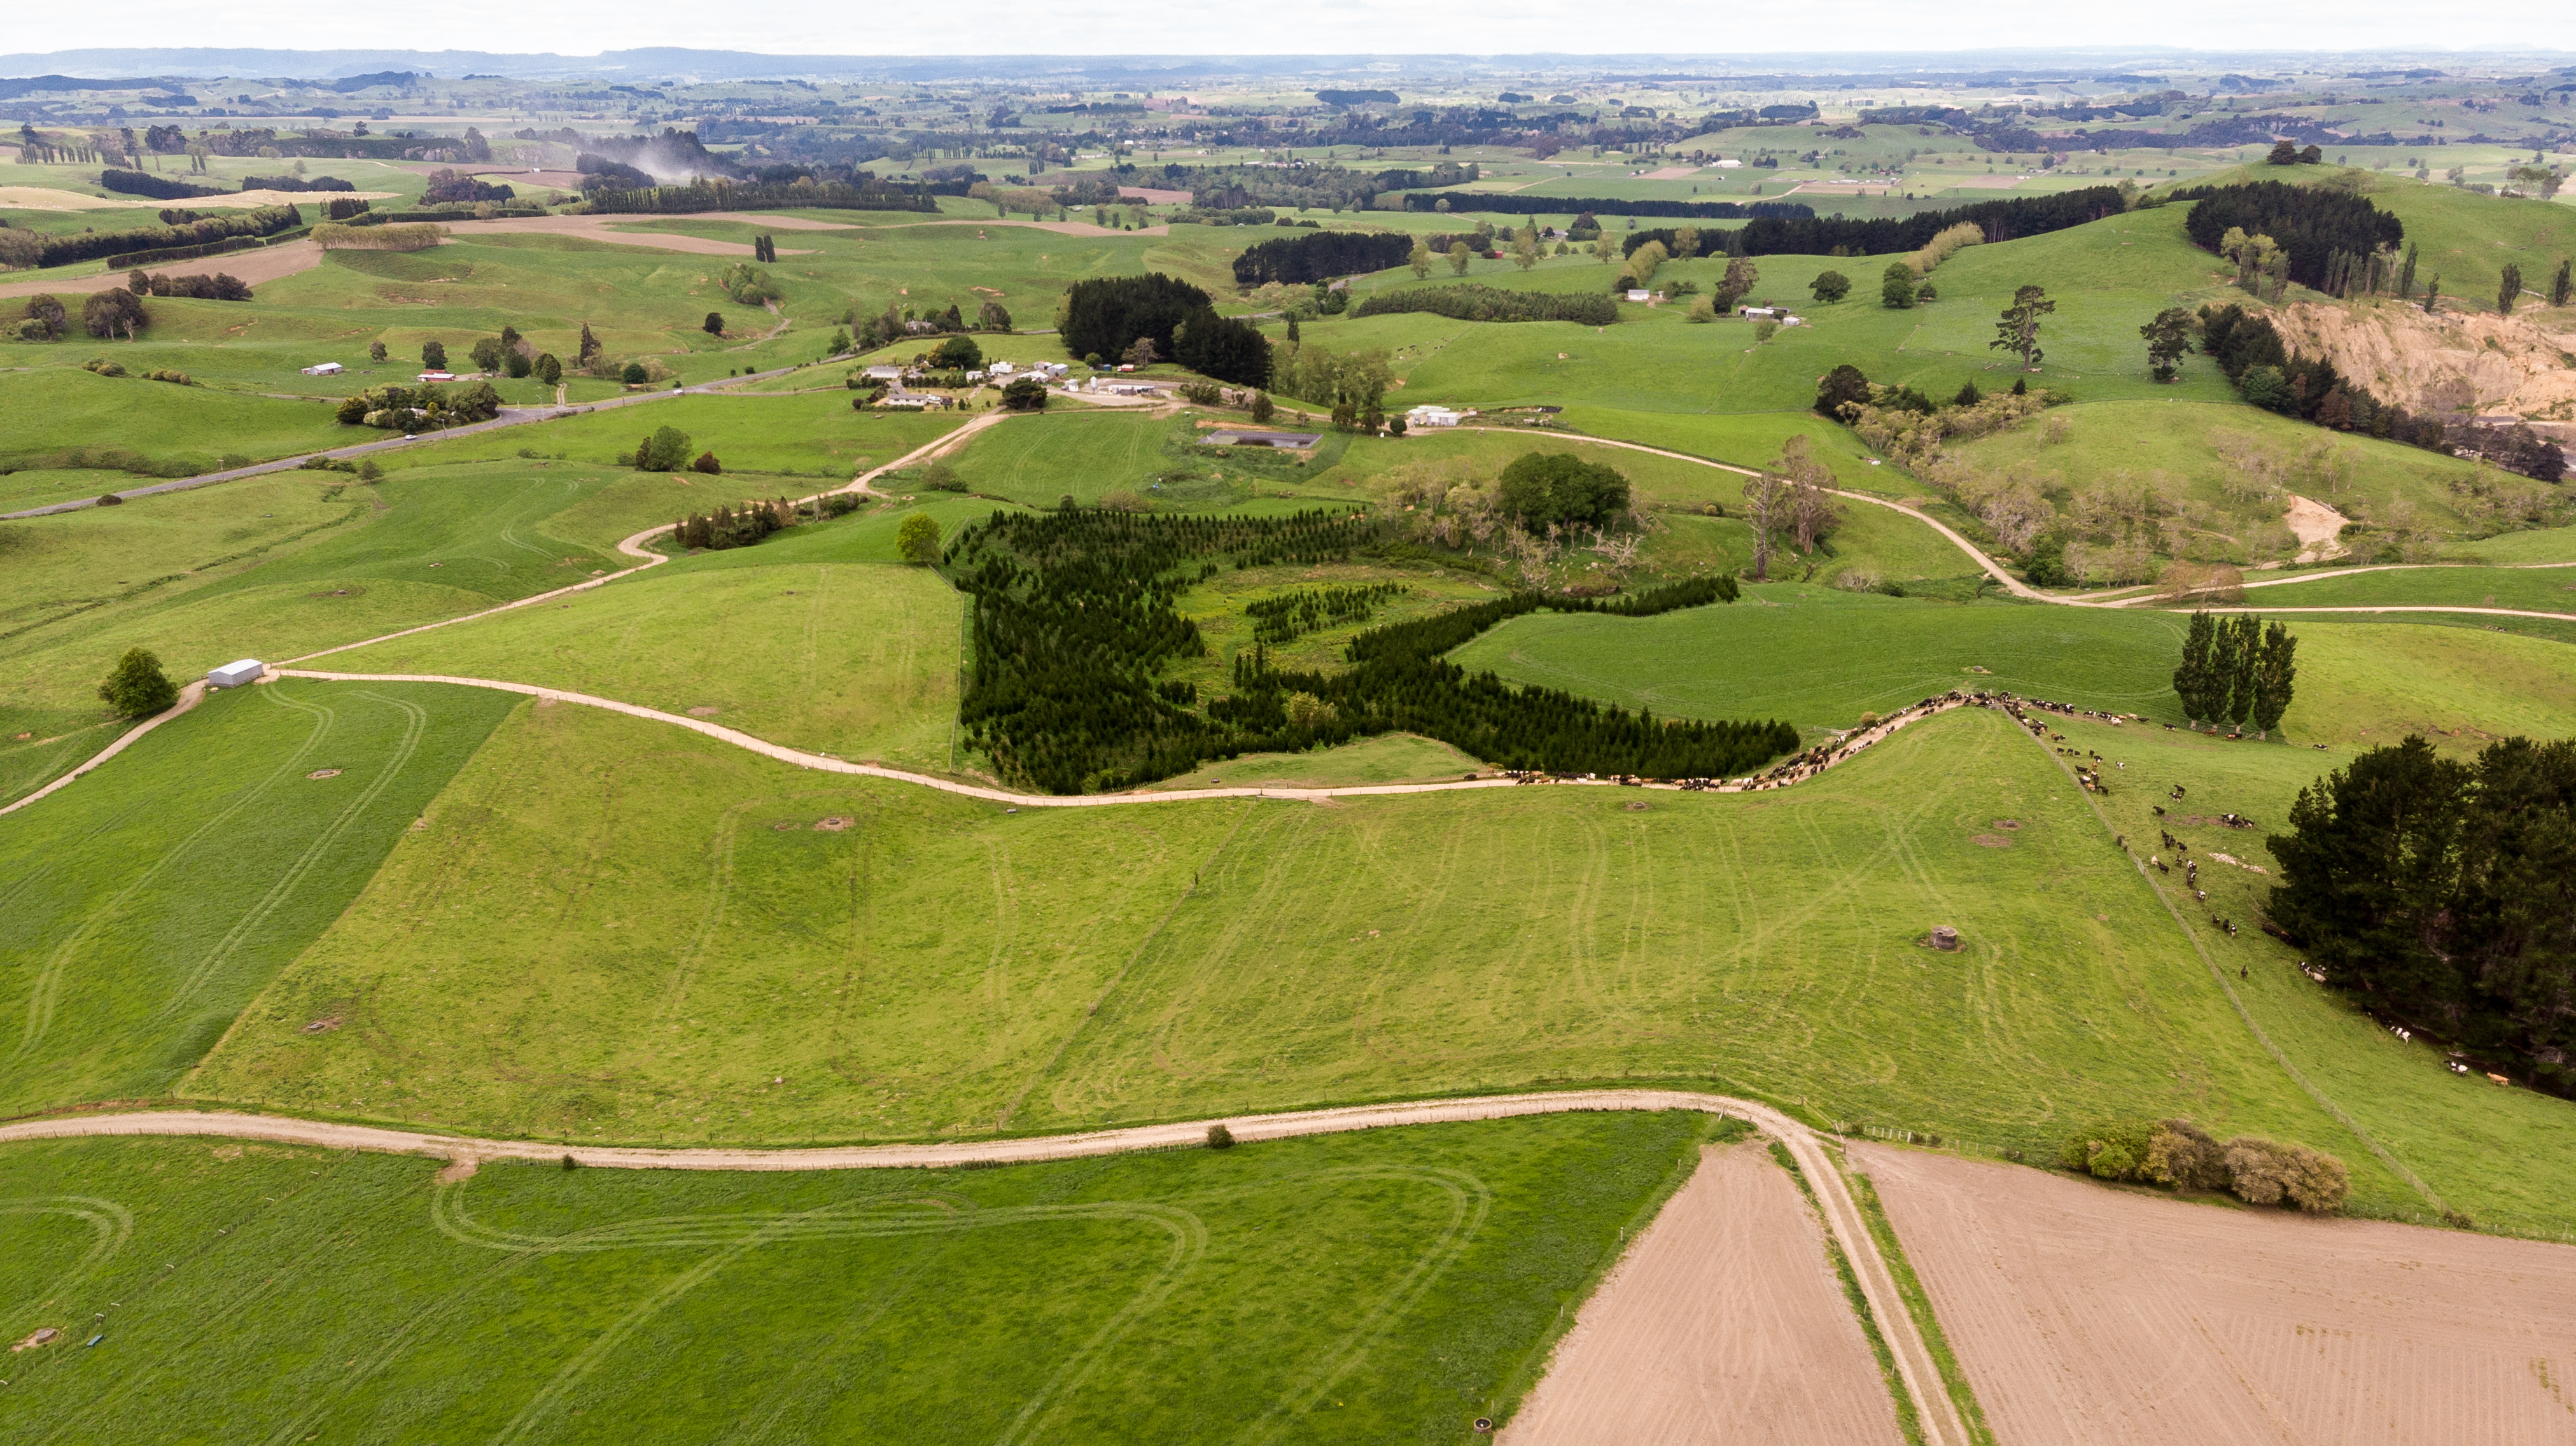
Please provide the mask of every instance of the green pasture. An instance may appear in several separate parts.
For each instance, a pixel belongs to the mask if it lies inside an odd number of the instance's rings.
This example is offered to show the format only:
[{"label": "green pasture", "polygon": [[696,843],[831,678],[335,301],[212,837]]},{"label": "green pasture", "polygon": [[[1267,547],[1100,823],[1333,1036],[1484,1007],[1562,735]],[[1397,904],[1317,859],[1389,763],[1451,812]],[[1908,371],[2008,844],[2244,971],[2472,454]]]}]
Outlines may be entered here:
[{"label": "green pasture", "polygon": [[[2303,1075],[2375,1139],[2429,1182],[2447,1205],[2488,1228],[2557,1237],[2567,1228],[2566,1187],[2556,1177],[2562,1162],[2576,1157],[2576,1113],[2566,1101],[2448,1072],[2439,1047],[2424,1037],[2405,1043],[2370,1020],[2363,995],[2346,996],[2319,987],[2298,971],[2300,952],[2252,927],[2279,875],[2264,838],[2283,827],[2299,788],[2352,761],[2358,750],[2396,741],[2404,728],[2373,727],[2368,737],[2329,745],[2229,742],[2204,734],[2109,727],[2081,720],[2051,720],[2070,748],[2126,763],[2110,796],[2097,801],[2107,825],[2126,834],[2138,855],[2157,854],[2173,871],[2146,875],[2168,897],[2238,1002]],[[2561,738],[2576,728],[2576,700],[2561,696],[2551,712],[2485,721],[2500,732],[2481,736],[2466,727],[2430,735],[2445,750],[2467,750],[2507,731]],[[2207,902],[2193,899],[2176,855],[2159,842],[2168,831],[2188,844]],[[2419,1198],[2398,1213],[2433,1224],[2439,1213]],[[2302,627],[2302,663],[2318,639],[2344,630]],[[2256,820],[2252,830],[2227,829],[2214,820],[2228,811]],[[2382,626],[2355,643],[2374,646],[2408,630]],[[2212,916],[2239,921],[2236,936],[2210,925]],[[2167,796],[2175,783],[2187,788],[2183,803]]]},{"label": "green pasture", "polygon": [[[1751,324],[1732,320],[1694,326],[1684,319],[1685,301],[1654,307],[1622,305],[1619,325],[1604,330],[1557,322],[1483,323],[1472,326],[1423,315],[1321,320],[1302,329],[1304,340],[1340,351],[1387,348],[1410,402],[1585,405],[1630,412],[1724,413],[1804,410],[1812,404],[1817,378],[1836,364],[1853,363],[1877,381],[1910,384],[1944,400],[1971,379],[1989,391],[2018,377],[2019,361],[1989,348],[1997,315],[2020,285],[2041,284],[2059,305],[2044,327],[2045,364],[2031,380],[2088,399],[2181,396],[2232,403],[2231,389],[2210,368],[2175,388],[2151,382],[2137,328],[2166,306],[2195,300],[2212,286],[2211,259],[2182,239],[2179,209],[2127,214],[2048,235],[1967,248],[1934,273],[1939,301],[1894,311],[1879,302],[1875,280],[1891,258],[1756,257],[1760,280],[1749,300],[1789,303],[1809,322],[1756,345]],[[1569,257],[1523,275],[1506,262],[1481,262],[1463,279],[1488,285],[1563,290],[1605,289],[1616,268]],[[1689,278],[1706,293],[1724,273],[1725,258],[1670,263],[1654,278],[1659,288]],[[1855,290],[1840,304],[1811,305],[1809,283],[1828,268],[1852,278]],[[1380,273],[1373,286],[1441,285],[1444,266],[1422,284],[1404,272]]]},{"label": "green pasture", "polygon": [[[1622,1078],[1699,1080],[1814,1110],[2035,1147],[2069,1122],[2111,1110],[2169,1111],[2329,1144],[2337,1128],[2261,1054],[2049,758],[1995,714],[1956,715],[1911,728],[1795,794],[1714,796],[1539,788],[1306,804],[1243,802],[1013,812],[924,790],[802,773],[681,731],[580,707],[521,708],[410,833],[355,906],[256,1003],[181,1093],[388,1121],[603,1140],[820,1139],[1053,1130],[1370,1098]],[[1916,942],[1937,921],[1961,928],[1969,953],[1936,957]],[[2357,1161],[2363,1199],[2389,1203],[2400,1187]],[[346,1007],[348,1028],[310,1035],[304,1025]]]},{"label": "green pasture", "polygon": [[2452,164],[2495,169],[2485,179],[2498,182],[2507,163],[2528,163],[2528,153],[2479,156],[2442,149],[2414,151],[2429,160],[2438,178],[2424,183],[2404,175],[2333,166],[2283,167],[2248,165],[2206,178],[2203,185],[2280,180],[2303,185],[2358,182],[2362,194],[2375,206],[2397,217],[2405,227],[2406,241],[2418,247],[2417,294],[2438,275],[2444,296],[2458,306],[2492,313],[2503,264],[2519,263],[2527,288],[2544,288],[2560,261],[2576,255],[2576,207],[2529,198],[2511,198],[2477,193],[2438,179]]},{"label": "green pasture", "polygon": [[324,665],[335,670],[490,678],[555,687],[707,719],[791,747],[912,768],[947,768],[962,656],[963,596],[930,570],[891,563],[780,563],[704,570],[682,562],[561,600],[337,654]]},{"label": "green pasture", "polygon": [[1192,1442],[1284,1436],[1323,1441],[1466,1440],[1475,1416],[1509,1417],[1578,1303],[1696,1161],[1704,1117],[1626,1112],[1424,1127],[979,1170],[842,1170],[805,1173],[585,1170],[496,1163],[451,1183],[433,1160],[207,1140],[88,1140],[19,1144],[0,1157],[0,1278],[13,1342],[51,1325],[65,1337],[10,1358],[0,1426],[17,1438],[298,1440],[415,1433],[434,1420],[441,1438],[630,1441],[649,1417],[653,1434],[811,1440]]},{"label": "green pasture", "polygon": [[1030,506],[1053,507],[1066,494],[1092,505],[1111,492],[1126,491],[1159,508],[1228,507],[1259,497],[1294,496],[1336,501],[1347,494],[1327,480],[1327,470],[1351,440],[1342,434],[1328,434],[1311,466],[1294,453],[1239,447],[1221,449],[1200,444],[1199,417],[1103,409],[1056,412],[1013,418],[982,433],[946,460],[971,493]]},{"label": "green pasture", "polygon": [[2502,534],[2459,547],[2452,550],[2500,566],[2576,562],[2576,526],[2550,529],[2538,529]]},{"label": "green pasture", "polygon": [[[179,680],[245,655],[275,661],[492,606],[633,565],[614,549],[615,540],[670,519],[701,492],[661,477],[537,460],[403,469],[370,486],[341,473],[290,472],[137,500],[121,506],[0,524],[0,558],[29,584],[1,617],[0,658],[14,684],[0,706],[0,730],[52,737],[99,719],[93,688],[127,647],[151,647]],[[13,792],[41,780],[33,763],[5,775]]]},{"label": "green pasture", "polygon": [[[2228,436],[2251,442],[2280,463],[2289,463],[2321,445],[2342,462],[2348,479],[2329,487],[2291,477],[2294,490],[2316,485],[2316,499],[2358,518],[2398,497],[2414,508],[2420,524],[2460,527],[2452,485],[2477,478],[2480,464],[2403,444],[2327,431],[2247,405],[2204,403],[2179,396],[2162,400],[2107,401],[2054,409],[2041,422],[1959,444],[1951,450],[1981,472],[2026,465],[2069,496],[2113,482],[2160,484],[2174,496],[2224,515],[2232,529],[2280,519],[2279,504],[2229,496],[2230,469],[2217,447]],[[2232,533],[2218,536],[2220,554],[2246,561],[2242,540]],[[2215,376],[2215,366],[2195,357],[2186,366]]]},{"label": "green pasture", "polygon": [[[752,495],[774,496],[780,489],[779,477],[828,478],[837,482],[896,459],[961,425],[963,416],[853,411],[846,391],[825,391],[787,397],[741,396],[720,392],[683,395],[639,405],[601,409],[558,420],[445,439],[432,436],[381,461],[392,469],[445,465],[470,460],[504,460],[532,453],[589,467],[608,467],[660,427],[672,426],[691,437],[691,454],[712,451],[726,470],[721,475],[677,474],[678,482],[657,478],[682,503],[702,511]],[[795,496],[819,490],[809,482],[783,484]],[[370,435],[360,428],[342,428],[359,441]],[[730,475],[743,472],[766,475],[744,480]]]},{"label": "green pasture", "polygon": [[[49,349],[83,360],[103,355],[126,364],[130,375],[111,379],[72,365],[0,373],[0,411],[9,417],[0,464],[12,471],[0,479],[8,503],[20,508],[222,468],[225,457],[254,462],[347,443],[348,429],[340,428],[327,409],[311,402],[256,397],[144,379],[130,348],[120,344],[66,341]],[[93,490],[59,471],[82,468],[81,477],[138,465],[151,466],[151,474],[127,475]]]},{"label": "green pasture", "polygon": [[339,915],[406,829],[509,710],[510,699],[478,690],[411,684],[330,688],[287,681],[220,693],[145,737],[108,766],[0,822],[0,1051],[0,1107],[12,1112],[165,1092],[215,1044],[243,1005]]},{"label": "green pasture", "polygon": [[[1508,621],[1451,654],[1461,666],[1677,717],[1784,717],[1808,732],[1852,727],[1864,712],[1881,713],[1954,688],[1998,690],[2171,723],[2183,721],[2170,681],[2187,619],[2148,607],[2114,610],[1999,601],[1959,604],[1837,591],[1820,583],[1748,586],[1743,602],[1632,620],[1579,614],[1536,614]],[[2576,686],[2564,644],[2544,639],[2396,622],[2281,613],[2299,641],[2299,681],[2282,731],[2304,743],[2385,742],[2412,730],[2438,735],[2519,732],[2551,738],[2576,732]],[[2329,582],[2249,592],[2252,607]]]},{"label": "green pasture", "polygon": [[1822,581],[1749,586],[1740,602],[1634,620],[1582,614],[1538,614],[1511,620],[1456,650],[1451,659],[1472,671],[1494,670],[1510,681],[1562,688],[1666,715],[1708,718],[1783,717],[1807,732],[1853,727],[1864,712],[1884,713],[1949,690],[2001,690],[2106,710],[2170,717],[2178,706],[2169,684],[2185,625],[2177,616],[1998,601],[1963,605],[1835,590]]},{"label": "green pasture", "polygon": [[1266,785],[1289,789],[1452,781],[1487,766],[1446,743],[1410,734],[1391,734],[1300,754],[1249,754],[1204,764],[1192,772],[1151,785],[1151,791],[1164,792],[1222,786]]},{"label": "green pasture", "polygon": [[2534,566],[2439,566],[2352,573],[2251,588],[2245,594],[2248,606],[2277,608],[2369,605],[2491,607],[2576,614],[2576,566],[2557,564]]}]

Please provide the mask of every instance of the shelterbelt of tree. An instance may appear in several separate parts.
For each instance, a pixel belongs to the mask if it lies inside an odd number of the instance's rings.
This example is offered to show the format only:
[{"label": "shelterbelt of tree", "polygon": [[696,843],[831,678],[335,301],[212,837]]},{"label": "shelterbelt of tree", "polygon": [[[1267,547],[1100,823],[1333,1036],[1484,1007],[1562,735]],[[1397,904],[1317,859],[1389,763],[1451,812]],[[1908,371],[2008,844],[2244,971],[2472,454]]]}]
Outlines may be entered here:
[{"label": "shelterbelt of tree", "polygon": [[0,1126],[0,1143],[87,1136],[211,1137],[444,1157],[461,1173],[486,1160],[568,1161],[584,1166],[631,1169],[800,1171],[942,1167],[1056,1160],[1205,1145],[1220,1124],[1239,1143],[1401,1126],[1480,1121],[1573,1112],[1686,1110],[1742,1119],[1774,1137],[1796,1160],[1891,1350],[1899,1382],[1912,1403],[1929,1446],[1969,1446],[1974,1441],[1943,1382],[1940,1370],[1843,1175],[1814,1131],[1793,1117],[1759,1102],[1688,1091],[1627,1089],[1407,1101],[1287,1113],[1225,1117],[1050,1137],[930,1144],[767,1150],[618,1148],[459,1137],[268,1116],[183,1110],[53,1117]]}]

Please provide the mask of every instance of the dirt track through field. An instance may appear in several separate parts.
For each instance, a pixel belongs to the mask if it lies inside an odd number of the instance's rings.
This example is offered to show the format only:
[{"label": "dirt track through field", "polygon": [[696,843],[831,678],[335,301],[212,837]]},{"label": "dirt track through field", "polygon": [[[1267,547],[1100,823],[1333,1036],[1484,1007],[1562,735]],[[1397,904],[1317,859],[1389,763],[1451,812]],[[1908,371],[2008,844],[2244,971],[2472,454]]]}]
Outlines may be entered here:
[{"label": "dirt track through field", "polygon": [[2576,1248],[2409,1226],[2190,1204],[2013,1166],[1869,1146],[1851,1147],[1853,1166],[1871,1177],[1999,1441],[2151,1446],[2184,1441],[2220,1446],[2570,1442],[2576,1432]]},{"label": "dirt track through field", "polygon": [[1742,1118],[1784,1142],[1819,1195],[1826,1224],[1854,1264],[1863,1292],[1897,1356],[1900,1375],[1923,1417],[1930,1446],[1968,1446],[1965,1429],[1939,1389],[1937,1374],[1849,1193],[1820,1143],[1805,1125],[1763,1104],[1694,1092],[1638,1089],[1531,1094],[1385,1104],[1148,1126],[1063,1136],[928,1144],[775,1149],[647,1149],[462,1138],[378,1127],[216,1112],[179,1111],[57,1116],[0,1126],[0,1144],[41,1139],[107,1136],[218,1137],[433,1156],[455,1161],[517,1160],[550,1163],[568,1156],[583,1165],[606,1168],[785,1171],[948,1166],[1052,1160],[1204,1145],[1209,1125],[1224,1122],[1237,1141],[1248,1142],[1406,1125],[1463,1122],[1584,1111],[1683,1109]]},{"label": "dirt track through field", "polygon": [[1792,1180],[1758,1141],[1708,1149],[1689,1183],[1671,1199],[1586,1306],[1539,1384],[1499,1440],[1511,1446],[1688,1446],[1715,1440],[1757,1446],[1902,1441],[1901,1433],[1872,1353],[1831,1269],[1817,1225]]}]

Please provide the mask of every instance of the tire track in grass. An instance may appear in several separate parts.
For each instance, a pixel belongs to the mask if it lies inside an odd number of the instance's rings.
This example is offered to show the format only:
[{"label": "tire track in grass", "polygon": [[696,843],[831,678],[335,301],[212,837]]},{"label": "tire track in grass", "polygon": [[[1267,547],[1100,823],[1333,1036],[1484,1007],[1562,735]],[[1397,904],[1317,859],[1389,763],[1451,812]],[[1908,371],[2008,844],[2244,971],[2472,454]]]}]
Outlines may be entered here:
[{"label": "tire track in grass", "polygon": [[1327,1173],[1332,1178],[1388,1180],[1432,1185],[1451,1197],[1451,1216],[1441,1233],[1397,1282],[1385,1292],[1331,1350],[1310,1377],[1237,1438],[1249,1446],[1265,1446],[1300,1423],[1332,1387],[1359,1365],[1401,1317],[1418,1303],[1482,1227],[1492,1208],[1492,1192],[1478,1176],[1462,1170],[1352,1167]]},{"label": "tire track in grass", "polygon": [[0,1199],[0,1215],[70,1215],[90,1224],[97,1238],[81,1260],[26,1301],[11,1305],[11,1314],[31,1313],[42,1308],[41,1301],[64,1294],[123,1247],[133,1232],[133,1213],[119,1203],[102,1197],[66,1195]]},{"label": "tire track in grass", "polygon": [[283,696],[272,686],[261,690],[270,703],[310,714],[318,721],[306,740],[265,779],[243,791],[99,907],[56,947],[39,971],[29,996],[28,1013],[19,1045],[9,1058],[12,1065],[32,1053],[51,1026],[69,959],[136,896],[179,859],[301,765],[330,733],[337,713],[327,706],[303,702]]},{"label": "tire track in grass", "polygon": [[[363,690],[357,696],[386,704],[403,714],[403,732],[391,757],[379,771],[378,776],[326,826],[258,901],[239,918],[221,940],[193,966],[154,1018],[165,1019],[184,1005],[259,926],[280,907],[347,830],[406,769],[426,730],[427,710],[411,702]],[[274,684],[268,694],[276,696]]]},{"label": "tire track in grass", "polygon": [[[0,1143],[26,1139],[123,1135],[216,1136],[442,1156],[456,1160],[513,1159],[550,1163],[568,1156],[596,1167],[773,1170],[931,1167],[1089,1157],[1202,1145],[1208,1125],[1222,1122],[1242,1142],[1411,1125],[1486,1120],[1578,1111],[1683,1109],[1742,1118],[1786,1143],[1815,1184],[1828,1228],[1854,1263],[1859,1288],[1888,1332],[1901,1377],[1924,1413],[1936,1446],[1952,1446],[1969,1438],[1928,1364],[1928,1354],[1844,1183],[1808,1125],[1772,1106],[1746,1099],[1682,1090],[1644,1088],[1445,1098],[1139,1126],[1062,1136],[902,1145],[785,1149],[647,1149],[463,1138],[287,1118],[182,1111],[57,1117],[0,1125]],[[433,1222],[443,1233],[513,1254],[478,1280],[563,1248],[618,1249],[605,1230],[552,1240],[478,1228],[441,1194],[433,1200]],[[656,1243],[724,1244],[744,1226],[739,1215],[656,1222],[649,1233]],[[345,1393],[458,1303],[455,1295],[424,1309],[380,1343],[366,1368],[342,1379]],[[311,1410],[267,1439],[271,1446],[292,1446],[330,1403],[319,1398]],[[1003,1212],[978,1212],[979,1223]],[[1070,1211],[1084,1207],[1024,1207]]]}]

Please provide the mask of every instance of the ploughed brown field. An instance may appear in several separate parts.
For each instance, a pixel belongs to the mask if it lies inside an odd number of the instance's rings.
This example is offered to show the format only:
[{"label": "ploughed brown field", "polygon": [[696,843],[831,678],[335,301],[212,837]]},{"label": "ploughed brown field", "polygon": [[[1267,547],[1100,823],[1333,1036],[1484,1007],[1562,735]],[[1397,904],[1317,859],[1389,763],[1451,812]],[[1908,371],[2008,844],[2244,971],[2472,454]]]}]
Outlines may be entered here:
[{"label": "ploughed brown field", "polygon": [[1898,1443],[1902,1440],[1886,1386],[1826,1255],[1823,1228],[1791,1179],[1757,1140],[1708,1150],[1693,1177],[1666,1206],[1584,1308],[1545,1376],[1501,1438],[1514,1446],[1681,1446],[1685,1443]]},{"label": "ploughed brown field", "polygon": [[1998,1441],[2277,1446],[2576,1442],[2576,1248],[2400,1225],[2185,1202],[2015,1166],[1855,1145],[1852,1166],[1871,1177]]}]

